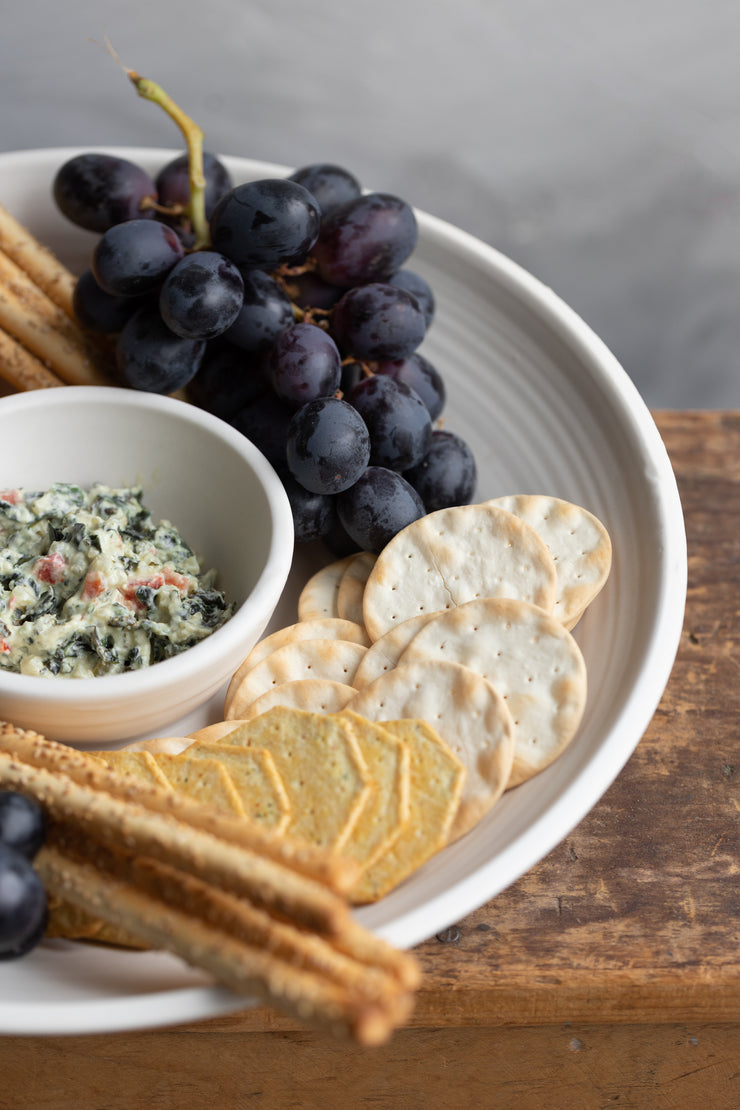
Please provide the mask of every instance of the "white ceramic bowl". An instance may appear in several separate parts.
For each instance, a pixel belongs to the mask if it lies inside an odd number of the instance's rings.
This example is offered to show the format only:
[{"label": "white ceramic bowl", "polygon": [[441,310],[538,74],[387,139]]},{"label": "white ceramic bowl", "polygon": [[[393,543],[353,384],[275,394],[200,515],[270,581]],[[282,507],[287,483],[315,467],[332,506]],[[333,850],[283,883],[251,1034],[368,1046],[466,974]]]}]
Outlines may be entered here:
[{"label": "white ceramic bowl", "polygon": [[260,452],[246,439],[222,421],[180,400],[117,388],[73,387],[13,395],[0,400],[0,441],[3,445],[2,487],[45,490],[55,481],[74,482],[86,488],[96,482],[118,487],[142,485],[144,502],[156,519],[170,520],[205,564],[218,570],[218,586],[237,607],[232,618],[199,644],[178,655],[138,671],[89,679],[45,678],[0,671],[0,712],[5,719],[60,740],[96,744],[161,730],[208,700],[223,684],[262,633],[282,593],[291,564],[293,537],[291,510],[279,479]]},{"label": "white ceramic bowl", "polygon": [[[597,514],[609,528],[615,549],[609,583],[575,630],[589,669],[589,698],[581,728],[568,750],[541,775],[505,795],[474,831],[442,852],[381,902],[358,912],[357,918],[397,945],[410,946],[448,926],[497,894],[556,846],[597,801],[625,764],[651,719],[667,681],[681,633],[686,587],[686,548],[682,512],[672,469],[651,415],[626,373],[589,327],[550,290],[497,251],[432,216],[419,212],[420,243],[408,265],[429,279],[437,299],[437,315],[421,350],[442,372],[449,390],[444,425],[468,439],[479,463],[479,499],[516,492],[548,493],[578,502]],[[28,959],[3,966],[0,1032],[57,1033],[113,1030],[195,1020],[244,1005],[243,1001],[209,984],[207,978],[162,955],[115,952],[56,942],[42,944]],[[0,155],[0,199],[77,270],[85,266],[96,236],[76,230],[52,207],[50,186],[58,166],[78,150],[59,149]],[[299,552],[271,627],[294,620],[296,592],[316,563],[315,552]],[[284,175],[285,167],[228,157],[236,181]],[[127,148],[118,152],[155,170],[172,157],[173,151]]]}]

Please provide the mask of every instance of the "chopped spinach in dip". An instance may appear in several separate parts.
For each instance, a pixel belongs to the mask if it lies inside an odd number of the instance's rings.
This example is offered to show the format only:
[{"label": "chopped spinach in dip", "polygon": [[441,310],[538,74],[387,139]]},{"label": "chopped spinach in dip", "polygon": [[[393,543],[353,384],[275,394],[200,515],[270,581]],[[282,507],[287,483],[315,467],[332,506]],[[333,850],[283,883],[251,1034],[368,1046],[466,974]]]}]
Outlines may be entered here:
[{"label": "chopped spinach in dip", "polygon": [[60,482],[41,494],[17,489],[0,491],[0,668],[29,675],[84,678],[139,669],[179,653],[208,636],[231,616],[233,609],[214,586],[216,571],[202,572],[200,562],[169,521],[155,522],[141,502],[142,489],[114,489],[98,484],[87,490]]}]

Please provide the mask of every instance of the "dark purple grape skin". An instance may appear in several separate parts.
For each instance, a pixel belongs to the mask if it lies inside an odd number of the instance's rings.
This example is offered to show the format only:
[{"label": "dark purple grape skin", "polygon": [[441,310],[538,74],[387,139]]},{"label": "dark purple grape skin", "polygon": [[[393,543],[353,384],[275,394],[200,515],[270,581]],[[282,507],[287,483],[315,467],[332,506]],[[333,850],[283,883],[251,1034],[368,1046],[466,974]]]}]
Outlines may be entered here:
[{"label": "dark purple grape skin", "polygon": [[231,423],[240,409],[268,392],[269,386],[265,356],[246,352],[224,341],[213,341],[208,343],[200,368],[188,386],[188,394],[192,401],[200,407]]},{"label": "dark purple grape skin", "polygon": [[376,374],[387,376],[397,381],[401,381],[412,388],[421,398],[428,410],[432,421],[436,420],[443,410],[446,402],[446,389],[443,379],[435,367],[423,356],[415,350],[408,358],[378,362],[374,368]]},{"label": "dark purple grape skin", "polygon": [[473,500],[477,484],[477,470],[473,452],[464,440],[452,432],[438,430],[433,432],[429,447],[424,457],[416,466],[404,472],[404,476],[416,490],[424,503],[427,512],[453,506],[470,504]]},{"label": "dark purple grape skin", "polygon": [[275,392],[282,400],[296,408],[309,401],[333,395],[339,387],[341,379],[341,359],[334,340],[318,326],[307,323],[298,323],[280,332],[270,353],[270,379]]},{"label": "dark purple grape skin", "polygon": [[91,270],[86,270],[80,276],[76,283],[73,295],[73,308],[76,318],[83,328],[97,333],[110,334],[119,332],[130,317],[141,305],[144,298],[113,296],[100,288]]},{"label": "dark purple grape skin", "polygon": [[419,463],[426,453],[431,439],[432,427],[428,410],[419,396],[407,385],[392,378],[374,375],[358,383],[346,399],[359,412],[368,428],[371,444],[370,465],[403,472]]},{"label": "dark purple grape skin", "polygon": [[116,225],[105,232],[93,251],[91,268],[98,285],[106,292],[114,296],[140,296],[156,289],[179,260],[183,258],[183,247],[174,230],[159,221],[137,219]]},{"label": "dark purple grape skin", "polygon": [[333,494],[350,487],[367,467],[370,454],[370,437],[366,426],[359,413],[345,401],[335,398],[325,398],[309,402],[296,411],[289,425],[286,449],[288,466],[294,478],[310,492]]},{"label": "dark purple grape skin", "polygon": [[141,308],[130,318],[119,335],[116,352],[118,370],[125,383],[134,389],[163,394],[173,392],[187,385],[197,373],[206,348],[206,341],[186,339],[176,335],[164,324],[157,308],[148,305]]},{"label": "dark purple grape skin", "polygon": [[258,448],[277,471],[286,467],[286,441],[293,411],[270,392],[241,408],[229,422]]},{"label": "dark purple grape skin", "polygon": [[327,283],[345,288],[389,279],[399,270],[415,248],[418,236],[417,222],[412,209],[405,201],[390,194],[370,193],[359,197],[336,208],[323,224],[319,237],[312,251],[320,275]]},{"label": "dark purple grape skin", "polygon": [[12,790],[2,790],[0,794],[0,842],[18,851],[31,861],[44,843],[46,832],[46,823],[43,809],[36,799]]},{"label": "dark purple grape skin", "polygon": [[368,467],[353,486],[337,496],[337,508],[340,521],[349,536],[356,541],[363,550],[379,554],[390,540],[405,527],[425,514],[425,507],[417,492],[399,473],[382,467]]},{"label": "dark purple grape skin", "polygon": [[360,196],[362,191],[360,183],[353,174],[341,167],[330,163],[317,163],[298,168],[288,179],[303,185],[313,196],[320,209],[322,223],[339,206]]},{"label": "dark purple grape skin", "polygon": [[332,525],[328,531],[322,538],[324,544],[336,559],[362,551],[361,546],[349,536],[341,522],[336,511],[336,497],[331,499],[335,507],[335,518]]},{"label": "dark purple grape skin", "polygon": [[283,264],[296,264],[303,261],[316,240],[320,224],[320,211],[313,197],[301,184],[285,179],[265,179],[236,186],[221,198],[211,216],[209,224],[213,249],[225,254],[244,272],[254,269],[273,270]]},{"label": "dark purple grape skin", "polygon": [[314,271],[308,270],[302,273],[292,274],[282,276],[282,285],[291,301],[300,308],[305,309],[311,308],[325,310],[330,310],[344,294],[345,290],[328,284]]},{"label": "dark purple grape skin", "polygon": [[332,319],[332,332],[342,355],[362,360],[393,360],[407,357],[418,347],[425,335],[424,316],[415,298],[405,290],[384,283],[376,282],[350,289],[335,306]]},{"label": "dark purple grape skin", "polygon": [[145,199],[156,200],[157,192],[155,182],[140,166],[120,157],[97,153],[89,153],[76,156],[64,163],[57,172],[53,185],[53,195],[58,208],[71,222],[89,231],[103,233],[116,224],[136,218],[151,218],[154,214],[151,209],[141,208]]},{"label": "dark purple grape skin", "polygon": [[244,280],[235,265],[219,253],[205,250],[187,255],[170,270],[160,290],[159,305],[163,320],[172,331],[185,338],[212,339],[222,334],[234,323],[242,307],[244,296]]},{"label": "dark purple grape skin", "polygon": [[333,496],[310,492],[298,483],[287,470],[282,470],[280,476],[291,507],[294,527],[294,538],[296,543],[303,544],[320,540],[329,534],[336,521],[336,510]]},{"label": "dark purple grape skin", "polygon": [[[160,204],[186,206],[190,200],[189,161],[187,153],[183,153],[161,168],[155,180],[156,188]],[[216,204],[233,186],[231,175],[225,166],[214,154],[203,151],[203,171],[205,182],[205,192],[204,199],[206,218],[210,217]]]},{"label": "dark purple grape skin", "polygon": [[355,386],[367,376],[368,376],[362,364],[358,362],[344,360],[342,366],[342,374],[340,384],[340,388],[345,399]]},{"label": "dark purple grape skin", "polygon": [[436,304],[433,292],[428,282],[420,275],[410,269],[401,269],[389,279],[389,284],[405,289],[416,298],[424,314],[427,330],[433,321],[436,309]]},{"label": "dark purple grape skin", "polygon": [[25,954],[41,939],[48,910],[45,889],[31,863],[25,856],[8,845],[0,843],[0,959],[13,959]]},{"label": "dark purple grape skin", "polygon": [[259,269],[242,274],[244,283],[243,302],[235,321],[223,335],[233,344],[247,351],[264,351],[269,349],[283,330],[293,324],[295,318],[292,305],[288,297],[272,277]]}]

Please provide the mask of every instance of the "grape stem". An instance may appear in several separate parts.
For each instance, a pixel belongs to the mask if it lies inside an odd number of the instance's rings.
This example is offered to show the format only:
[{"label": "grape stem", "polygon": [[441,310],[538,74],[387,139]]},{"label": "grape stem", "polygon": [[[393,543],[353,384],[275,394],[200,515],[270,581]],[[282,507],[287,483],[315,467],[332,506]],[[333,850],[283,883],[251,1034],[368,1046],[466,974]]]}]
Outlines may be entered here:
[{"label": "grape stem", "polygon": [[157,83],[141,76],[134,70],[124,67],[127,76],[137,90],[138,95],[159,105],[176,124],[182,133],[187,146],[189,175],[189,201],[187,212],[194,236],[194,250],[210,245],[210,240],[208,223],[205,212],[205,179],[203,169],[203,131],[168,95]]}]

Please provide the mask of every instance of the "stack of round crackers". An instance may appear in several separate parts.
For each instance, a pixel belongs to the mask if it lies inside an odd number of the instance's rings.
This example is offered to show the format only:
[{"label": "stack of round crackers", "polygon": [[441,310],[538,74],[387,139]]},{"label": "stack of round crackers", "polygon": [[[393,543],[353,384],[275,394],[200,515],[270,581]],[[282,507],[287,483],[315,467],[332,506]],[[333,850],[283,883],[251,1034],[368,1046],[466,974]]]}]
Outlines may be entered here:
[{"label": "stack of round crackers", "polygon": [[[322,826],[334,850],[351,855],[361,868],[354,898],[367,902],[383,895],[446,843],[467,833],[492,807],[505,790],[525,782],[552,763],[576,735],[586,703],[586,666],[572,629],[603,586],[611,566],[611,544],[605,526],[584,508],[550,496],[519,495],[433,512],[402,530],[377,557],[364,552],[333,562],[310,578],[299,597],[298,622],[261,640],[236,671],[227,691],[224,720],[187,740],[208,747],[199,754],[214,758],[220,745],[276,751],[264,739],[283,730],[280,778],[302,766],[304,797],[293,788],[291,806],[310,807],[321,817],[311,825],[295,816],[284,825],[288,833],[321,842]],[[337,728],[353,753],[354,774],[329,772],[321,752],[327,730],[336,737]],[[354,808],[342,808],[342,789],[355,776]],[[305,783],[322,779],[320,806]],[[328,814],[344,814],[341,833]],[[332,726],[317,723],[328,716]]]}]

